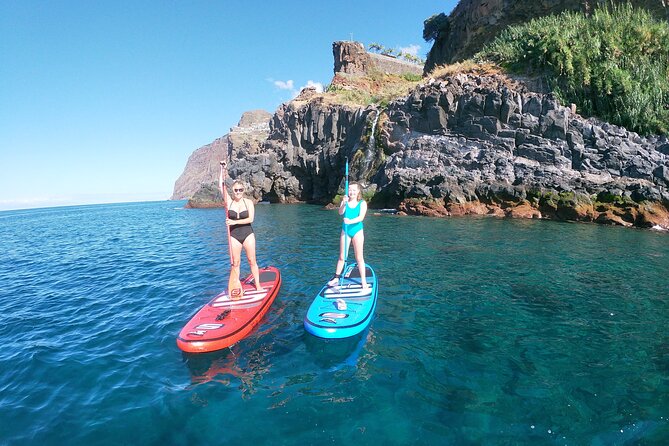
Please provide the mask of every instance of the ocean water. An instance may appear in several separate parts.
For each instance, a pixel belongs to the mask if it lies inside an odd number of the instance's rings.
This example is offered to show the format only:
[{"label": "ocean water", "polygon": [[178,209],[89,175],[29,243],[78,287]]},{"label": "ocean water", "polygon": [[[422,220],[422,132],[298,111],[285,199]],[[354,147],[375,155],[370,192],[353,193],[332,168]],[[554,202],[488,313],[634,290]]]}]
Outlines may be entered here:
[{"label": "ocean water", "polygon": [[584,224],[485,218],[440,219],[371,215],[366,219],[366,260],[375,268],[380,282],[379,305],[370,329],[355,338],[327,341],[307,335],[301,322],[311,301],[335,266],[340,219],[334,212],[307,205],[257,205],[258,262],[281,268],[283,287],[259,329],[229,349],[202,355],[183,355],[174,339],[192,314],[226,286],[228,270],[226,238],[222,210],[185,210],[182,202],[154,202],[0,212],[0,444],[79,445],[192,445],[197,444],[312,445],[333,444],[382,445],[432,444],[669,445],[669,234]]}]

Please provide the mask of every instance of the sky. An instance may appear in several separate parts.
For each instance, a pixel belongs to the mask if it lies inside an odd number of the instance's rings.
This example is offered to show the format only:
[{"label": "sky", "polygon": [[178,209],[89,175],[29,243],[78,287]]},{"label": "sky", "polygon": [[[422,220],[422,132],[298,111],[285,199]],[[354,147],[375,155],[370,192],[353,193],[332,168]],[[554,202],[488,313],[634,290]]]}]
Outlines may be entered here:
[{"label": "sky", "polygon": [[0,210],[98,203],[169,200],[175,183],[192,152],[229,132],[245,111],[263,109],[273,113],[281,103],[291,100],[304,85],[326,86],[333,77],[332,42],[339,40],[353,40],[412,53],[424,59],[432,44],[422,39],[423,21],[436,13],[450,13],[458,0],[426,1],[386,1],[344,0],[332,2],[232,0],[154,1],[0,0]]}]

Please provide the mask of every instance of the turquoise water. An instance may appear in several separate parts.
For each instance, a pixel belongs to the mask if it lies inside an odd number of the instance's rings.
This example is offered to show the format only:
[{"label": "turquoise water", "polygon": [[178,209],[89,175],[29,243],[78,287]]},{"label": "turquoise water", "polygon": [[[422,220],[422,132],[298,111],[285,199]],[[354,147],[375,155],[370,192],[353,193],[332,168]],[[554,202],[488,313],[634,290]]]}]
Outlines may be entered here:
[{"label": "turquoise water", "polygon": [[335,213],[306,205],[258,205],[255,227],[259,238],[259,262],[280,267],[284,281],[280,293],[259,330],[228,350],[197,356],[181,354],[174,339],[191,315],[226,285],[228,265],[222,210],[183,210],[183,202],[156,202],[0,212],[0,342],[0,444],[88,445],[103,444],[163,445],[220,444],[438,444],[657,445],[669,443],[669,234],[582,224],[484,218],[437,219],[371,215],[366,219],[366,260],[375,268],[380,280],[379,306],[369,330],[354,338],[326,342],[306,334],[301,321],[312,299],[335,266],[339,220]]}]

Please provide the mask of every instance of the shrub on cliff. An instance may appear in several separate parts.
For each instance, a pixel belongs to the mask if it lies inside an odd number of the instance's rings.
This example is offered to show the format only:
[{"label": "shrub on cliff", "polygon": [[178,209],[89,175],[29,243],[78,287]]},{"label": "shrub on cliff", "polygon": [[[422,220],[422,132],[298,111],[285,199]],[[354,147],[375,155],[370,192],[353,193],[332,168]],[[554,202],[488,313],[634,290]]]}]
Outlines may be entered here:
[{"label": "shrub on cliff", "polygon": [[435,14],[424,21],[423,38],[428,42],[436,39],[443,33],[447,33],[449,28],[449,24],[448,17],[443,13]]},{"label": "shrub on cliff", "polygon": [[600,118],[643,134],[658,133],[669,134],[669,23],[655,19],[646,11],[627,4],[598,9],[590,16],[572,12],[539,18],[523,25],[510,27],[474,57],[479,62],[492,60],[512,72],[543,75],[553,91],[563,103],[575,102],[581,114]]}]

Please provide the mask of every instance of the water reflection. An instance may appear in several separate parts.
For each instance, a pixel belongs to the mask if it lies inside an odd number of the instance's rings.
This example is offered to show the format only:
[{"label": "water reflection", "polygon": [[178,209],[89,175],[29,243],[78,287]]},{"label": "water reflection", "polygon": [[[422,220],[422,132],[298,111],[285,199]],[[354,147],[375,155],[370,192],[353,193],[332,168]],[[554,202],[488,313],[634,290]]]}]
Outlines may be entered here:
[{"label": "water reflection", "polygon": [[321,368],[333,372],[349,367],[356,368],[359,360],[360,354],[365,344],[372,336],[368,327],[367,329],[355,336],[341,339],[323,339],[309,334],[305,334],[304,341],[308,351],[312,356],[314,362]]},{"label": "water reflection", "polygon": [[214,352],[199,354],[182,353],[183,359],[189,369],[192,385],[199,385],[212,382],[216,382],[228,386],[237,386],[243,398],[248,397],[256,392],[256,387],[271,370],[272,366],[272,360],[273,348],[271,343],[255,345],[253,349],[249,349],[247,345],[238,343],[228,348]]}]

